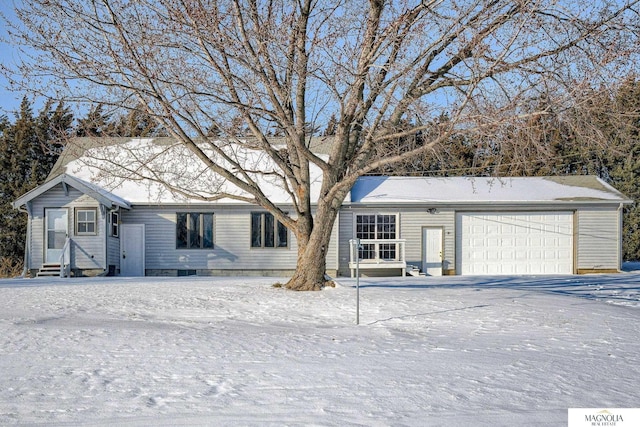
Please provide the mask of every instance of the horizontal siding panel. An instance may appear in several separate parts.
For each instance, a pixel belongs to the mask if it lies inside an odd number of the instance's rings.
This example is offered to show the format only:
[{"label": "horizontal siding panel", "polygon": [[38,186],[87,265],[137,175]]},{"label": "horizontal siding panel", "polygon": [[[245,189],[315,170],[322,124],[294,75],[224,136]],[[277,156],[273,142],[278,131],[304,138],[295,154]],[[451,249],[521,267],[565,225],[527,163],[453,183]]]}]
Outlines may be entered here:
[{"label": "horizontal siding panel", "polygon": [[439,211],[433,214],[426,212],[426,209],[410,209],[402,212],[400,216],[401,230],[401,238],[406,240],[406,256],[408,264],[418,266],[422,268],[423,245],[422,238],[422,231],[423,227],[439,227],[443,228],[444,237],[443,270],[453,269],[455,265],[455,214],[453,210],[445,211]]},{"label": "horizontal siding panel", "polygon": [[455,214],[453,210],[440,211],[433,214],[428,213],[426,209],[416,208],[406,208],[401,211],[396,210],[369,208],[352,208],[347,211],[341,212],[339,227],[340,231],[339,256],[340,264],[339,273],[344,276],[350,275],[349,264],[349,240],[355,237],[355,216],[359,214],[399,214],[399,232],[398,239],[406,239],[405,254],[408,265],[422,266],[422,227],[442,227],[444,232],[444,240],[443,269],[453,269],[455,264]]},{"label": "horizontal siding panel", "polygon": [[108,239],[108,256],[107,254],[108,260],[107,265],[114,265],[118,270],[120,266],[120,238],[110,237]]},{"label": "horizontal siding panel", "polygon": [[620,249],[619,236],[619,213],[617,209],[594,209],[581,209],[577,211],[578,221],[578,232],[577,237],[578,243],[577,254],[578,261],[577,265],[578,269],[619,269],[619,253]]},{"label": "horizontal siding panel", "polygon": [[339,260],[338,275],[342,276],[346,276],[350,275],[349,265],[350,251],[349,242],[354,236],[354,217],[352,211],[341,211],[338,224],[339,232],[338,252]]},{"label": "horizontal siding panel", "polygon": [[[68,208],[68,225],[69,235],[73,242],[71,249],[72,262],[71,268],[94,269],[104,268],[104,242],[105,218],[100,214],[99,204],[96,200],[69,186],[67,195],[64,191],[62,185],[58,185],[32,201],[33,216],[31,224],[31,263],[30,268],[41,268],[44,258],[44,249],[45,231],[44,216],[46,208]],[[77,207],[84,208],[97,208],[97,235],[89,236],[75,236],[75,211]]]},{"label": "horizontal siding panel", "polygon": [[[297,261],[297,244],[294,234],[289,230],[289,248],[258,249],[250,247],[250,213],[260,208],[219,207],[212,208],[199,207],[191,209],[156,207],[136,207],[130,211],[123,212],[122,222],[129,224],[146,224],[146,269],[165,269],[262,270],[290,270],[295,268]],[[214,212],[214,249],[176,249],[176,212]],[[336,249],[330,244],[327,257],[327,268],[335,269]],[[336,239],[338,229],[333,229],[332,236]]]}]

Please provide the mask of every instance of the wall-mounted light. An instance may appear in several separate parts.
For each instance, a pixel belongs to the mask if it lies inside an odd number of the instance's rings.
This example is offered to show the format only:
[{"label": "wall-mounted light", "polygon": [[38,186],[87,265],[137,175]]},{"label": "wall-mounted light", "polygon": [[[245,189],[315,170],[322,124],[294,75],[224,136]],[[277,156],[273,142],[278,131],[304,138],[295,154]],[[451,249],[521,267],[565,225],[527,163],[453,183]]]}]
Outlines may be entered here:
[{"label": "wall-mounted light", "polygon": [[425,211],[427,211],[427,213],[431,214],[435,214],[439,211],[435,208],[429,208]]}]

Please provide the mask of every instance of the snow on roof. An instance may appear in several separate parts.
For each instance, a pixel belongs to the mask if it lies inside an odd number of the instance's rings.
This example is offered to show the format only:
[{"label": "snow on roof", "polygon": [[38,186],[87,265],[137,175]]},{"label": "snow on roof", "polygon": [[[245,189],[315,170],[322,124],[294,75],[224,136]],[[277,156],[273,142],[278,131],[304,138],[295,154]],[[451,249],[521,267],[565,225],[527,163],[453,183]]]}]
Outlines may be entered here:
[{"label": "snow on roof", "polygon": [[510,177],[506,178],[486,177],[402,177],[368,176],[359,179],[351,190],[351,203],[453,203],[498,202],[528,203],[596,201],[608,201],[620,203],[630,202],[625,196],[595,176],[539,177]]},{"label": "snow on roof", "polygon": [[[120,141],[106,145],[89,147],[73,159],[67,161],[60,167],[64,173],[92,183],[133,204],[169,204],[202,203],[207,200],[219,203],[239,203],[237,199],[229,198],[217,198],[221,192],[241,197],[253,197],[249,194],[214,172],[191,151],[179,142],[156,141],[150,137]],[[264,152],[236,144],[227,143],[224,147],[225,154],[240,164],[247,173],[259,186],[266,196],[276,204],[291,204],[291,197],[286,191],[273,160]],[[323,174],[320,169],[312,165],[311,170],[312,190],[312,200],[318,199]],[[228,163],[218,155],[206,143],[199,147],[210,157],[223,164]],[[170,183],[169,187],[162,182]]]},{"label": "snow on roof", "polygon": [[[67,174],[95,186],[96,191],[103,191],[112,199],[119,198],[131,204],[175,204],[204,203],[206,199],[220,203],[243,203],[233,198],[215,198],[221,191],[241,197],[252,196],[215,173],[182,144],[170,138],[107,139],[103,138],[79,138],[74,147],[68,145],[55,168],[55,175]],[[399,203],[505,203],[598,202],[631,203],[625,196],[595,176],[503,178],[489,177],[401,177],[367,176],[358,179],[344,203],[382,204]],[[243,145],[226,143],[225,154],[243,166],[249,176],[256,181],[266,196],[277,204],[291,204],[291,197],[285,190],[273,160],[263,152]],[[322,179],[322,171],[312,164],[311,168],[312,188],[312,200],[318,200]],[[205,141],[199,146],[207,155],[224,164],[225,160],[216,155]],[[321,152],[327,152],[327,141],[316,141],[322,148]],[[162,185],[161,180],[170,183],[172,188]],[[326,154],[318,155],[327,159]]]}]

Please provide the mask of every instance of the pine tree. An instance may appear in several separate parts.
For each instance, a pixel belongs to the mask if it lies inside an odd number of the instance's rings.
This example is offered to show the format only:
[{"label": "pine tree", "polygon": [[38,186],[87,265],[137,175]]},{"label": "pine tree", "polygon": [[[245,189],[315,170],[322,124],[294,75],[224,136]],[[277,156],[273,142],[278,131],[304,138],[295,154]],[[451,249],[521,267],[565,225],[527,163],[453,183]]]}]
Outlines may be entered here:
[{"label": "pine tree", "polygon": [[50,104],[46,104],[37,117],[34,116],[31,102],[25,97],[21,102],[20,110],[12,124],[6,116],[0,119],[0,194],[2,198],[0,205],[0,259],[12,261],[8,264],[21,263],[23,259],[26,233],[27,217],[24,213],[13,209],[11,204],[15,199],[43,182],[59,155],[61,139],[54,137],[60,130],[69,133],[73,118],[66,107],[62,103],[52,112]]},{"label": "pine tree", "polygon": [[137,108],[131,110],[127,113],[112,121],[106,128],[104,132],[109,134],[109,136],[130,137],[136,138],[145,137],[151,137],[166,136],[166,132],[158,124],[152,117],[141,108]]},{"label": "pine tree", "polygon": [[615,143],[615,150],[611,150],[608,159],[608,180],[618,189],[635,202],[633,205],[625,207],[623,222],[623,255],[625,260],[640,260],[640,123],[640,82],[633,77],[629,77],[621,86],[613,102],[617,120],[608,127],[614,132],[612,139]]},{"label": "pine tree", "polygon": [[42,149],[38,154],[39,174],[38,181],[43,181],[51,170],[62,151],[65,143],[73,131],[74,119],[69,107],[65,106],[63,102],[59,102],[56,107],[52,109],[53,102],[48,102],[41,111],[37,117],[36,130]]},{"label": "pine tree", "polygon": [[35,122],[30,103],[25,97],[21,104],[19,113],[14,124],[5,123],[2,135],[0,166],[0,184],[3,197],[0,207],[0,258],[8,258],[18,260],[22,259],[24,252],[24,246],[26,231],[26,215],[13,209],[11,202],[19,195],[34,187],[36,181],[35,166],[32,161],[34,157],[34,146],[38,144],[35,129]]},{"label": "pine tree", "polygon": [[79,119],[76,131],[76,136],[81,137],[97,137],[109,135],[109,129],[110,115],[105,113],[103,104],[98,104],[91,107],[86,117]]}]

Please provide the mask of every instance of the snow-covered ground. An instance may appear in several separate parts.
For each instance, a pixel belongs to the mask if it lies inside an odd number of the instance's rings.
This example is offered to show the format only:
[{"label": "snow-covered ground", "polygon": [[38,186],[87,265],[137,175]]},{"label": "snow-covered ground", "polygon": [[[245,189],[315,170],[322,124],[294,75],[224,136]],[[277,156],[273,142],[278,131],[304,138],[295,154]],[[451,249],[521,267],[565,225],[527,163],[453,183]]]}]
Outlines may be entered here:
[{"label": "snow-covered ground", "polygon": [[273,287],[274,278],[166,278],[20,279],[0,281],[0,425],[278,425],[366,426],[463,425],[565,425],[569,407],[619,408],[640,406],[640,271],[619,274],[551,277],[470,277],[362,279],[360,325],[355,325],[355,280],[345,278],[338,287],[314,293],[296,293]]}]

